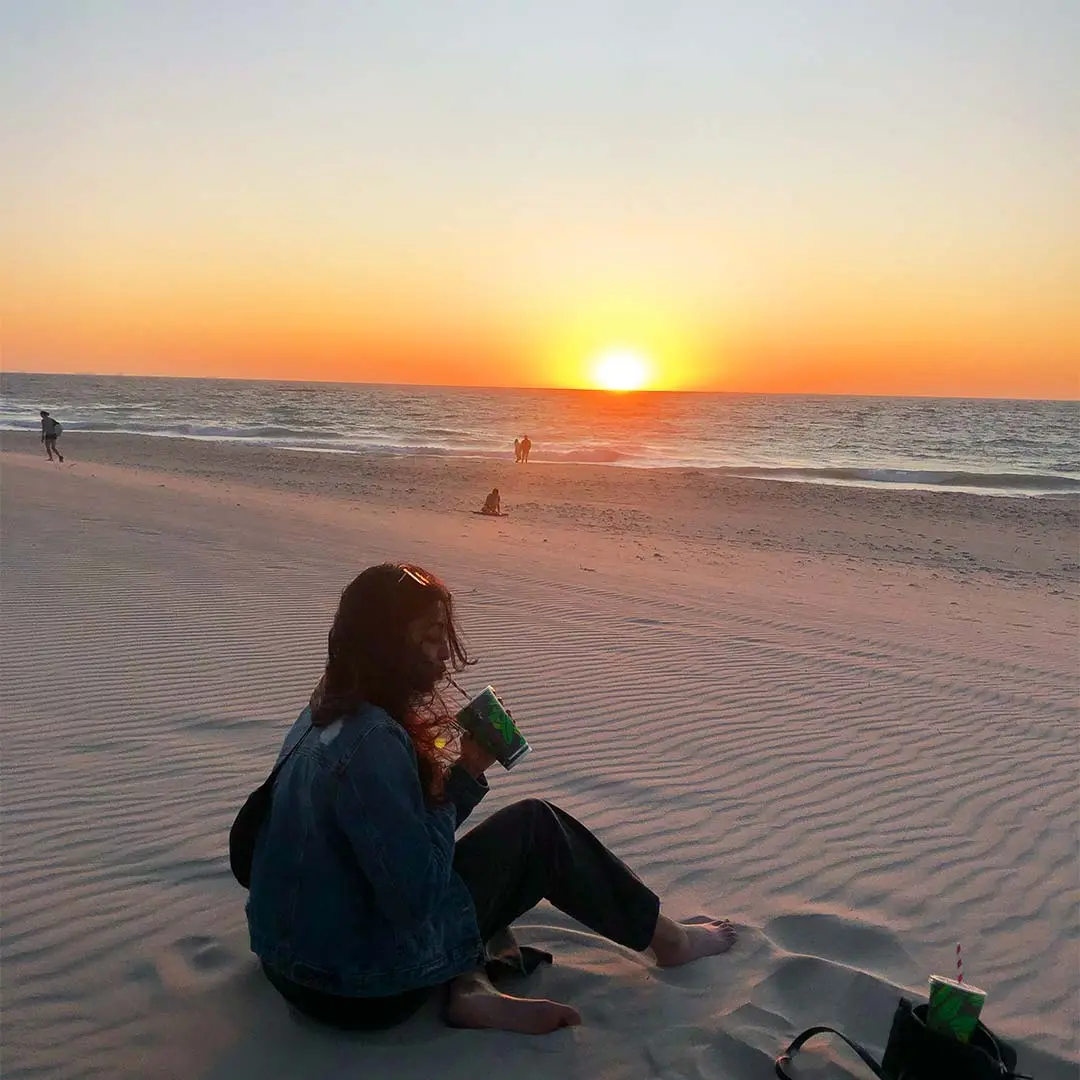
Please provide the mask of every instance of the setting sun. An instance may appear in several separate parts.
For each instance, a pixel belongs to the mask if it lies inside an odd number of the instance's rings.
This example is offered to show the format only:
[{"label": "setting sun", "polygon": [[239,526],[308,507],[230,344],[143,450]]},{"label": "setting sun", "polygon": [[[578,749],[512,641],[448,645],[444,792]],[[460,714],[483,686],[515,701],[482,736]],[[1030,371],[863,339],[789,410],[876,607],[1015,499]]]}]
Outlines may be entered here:
[{"label": "setting sun", "polygon": [[630,391],[643,388],[648,381],[650,365],[642,354],[628,349],[611,349],[598,356],[593,365],[593,376],[595,384],[598,388],[613,391]]}]

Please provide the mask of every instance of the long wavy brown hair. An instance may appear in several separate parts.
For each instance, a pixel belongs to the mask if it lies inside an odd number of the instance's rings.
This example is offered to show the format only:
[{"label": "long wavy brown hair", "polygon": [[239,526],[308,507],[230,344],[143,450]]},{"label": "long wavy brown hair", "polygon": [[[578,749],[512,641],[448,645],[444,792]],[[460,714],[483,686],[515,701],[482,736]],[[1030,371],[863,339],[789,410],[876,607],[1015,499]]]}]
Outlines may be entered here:
[{"label": "long wavy brown hair", "polygon": [[444,775],[451,759],[447,747],[455,733],[451,712],[438,688],[444,672],[433,667],[410,635],[410,627],[419,617],[437,614],[440,605],[446,622],[450,670],[457,672],[471,663],[455,622],[452,593],[435,575],[413,564],[385,563],[365,569],[343,590],[328,638],[328,655],[325,671],[311,698],[312,724],[321,728],[369,703],[383,709],[406,730],[417,754],[421,783],[429,800],[437,800],[442,796]]}]

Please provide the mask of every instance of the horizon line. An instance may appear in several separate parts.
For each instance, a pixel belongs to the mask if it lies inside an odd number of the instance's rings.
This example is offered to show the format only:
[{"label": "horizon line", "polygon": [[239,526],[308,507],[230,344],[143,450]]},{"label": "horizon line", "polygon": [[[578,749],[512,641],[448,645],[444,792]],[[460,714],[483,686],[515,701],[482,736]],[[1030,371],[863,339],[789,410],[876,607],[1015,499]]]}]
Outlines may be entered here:
[{"label": "horizon line", "polygon": [[843,398],[976,401],[1023,401],[1057,403],[1080,403],[1080,388],[1074,397],[1061,398],[1031,397],[985,394],[958,395],[954,394],[895,394],[817,391],[792,391],[642,388],[633,390],[616,390],[594,387],[527,385],[446,384],[440,383],[313,379],[309,378],[259,378],[235,376],[143,374],[87,372],[49,372],[0,369],[0,377],[7,375],[21,375],[52,378],[97,378],[158,379],[178,381],[206,381],[333,386],[367,386],[443,390],[514,391],[543,391],[561,393],[580,393],[624,397],[647,394],[688,394],[804,398]]}]

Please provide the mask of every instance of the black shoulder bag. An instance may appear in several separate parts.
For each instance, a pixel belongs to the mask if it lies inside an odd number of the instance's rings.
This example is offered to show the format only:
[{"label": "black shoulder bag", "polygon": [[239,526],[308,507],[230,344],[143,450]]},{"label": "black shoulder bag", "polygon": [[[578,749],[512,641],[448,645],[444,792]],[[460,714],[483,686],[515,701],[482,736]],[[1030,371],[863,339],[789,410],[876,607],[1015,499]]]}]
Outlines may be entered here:
[{"label": "black shoulder bag", "polygon": [[1017,1057],[1014,1049],[979,1022],[968,1043],[963,1043],[950,1036],[935,1031],[925,1026],[927,1004],[914,1005],[902,997],[894,1015],[883,1059],[880,1065],[864,1047],[830,1026],[817,1026],[808,1029],[795,1038],[775,1062],[777,1076],[785,1080],[793,1080],[785,1067],[790,1064],[792,1055],[810,1038],[821,1033],[835,1033],[850,1046],[879,1080],[1022,1080],[1034,1080],[1029,1075],[1015,1072]]},{"label": "black shoulder bag", "polygon": [[266,780],[249,795],[236,816],[229,833],[229,857],[231,870],[238,883],[246,889],[250,887],[252,862],[257,837],[271,807],[273,785],[281,769],[311,731],[310,726],[272,770]]}]

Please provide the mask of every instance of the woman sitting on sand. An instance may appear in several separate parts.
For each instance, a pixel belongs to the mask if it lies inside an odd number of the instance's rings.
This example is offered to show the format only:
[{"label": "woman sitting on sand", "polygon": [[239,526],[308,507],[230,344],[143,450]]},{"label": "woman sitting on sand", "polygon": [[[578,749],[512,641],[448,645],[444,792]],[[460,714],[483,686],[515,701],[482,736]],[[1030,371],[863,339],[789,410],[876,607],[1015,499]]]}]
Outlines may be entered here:
[{"label": "woman sitting on sand", "polygon": [[501,516],[501,498],[497,486],[486,497],[481,512],[486,515],[493,516]]},{"label": "woman sitting on sand", "polygon": [[659,966],[674,966],[728,950],[736,935],[727,919],[682,925],[659,913],[659,898],[579,822],[549,802],[531,799],[506,806],[455,842],[455,832],[489,789],[483,773],[495,759],[468,736],[461,736],[455,761],[450,747],[457,732],[437,690],[448,673],[467,664],[448,589],[432,575],[414,566],[383,564],[366,569],[343,591],[330,633],[326,673],[286,739],[282,753],[304,740],[278,773],[270,812],[256,844],[247,910],[251,944],[273,986],[302,1013],[343,1028],[387,1028],[411,1015],[436,987],[447,986],[443,1015],[450,1025],[541,1033],[581,1022],[577,1010],[554,1001],[513,997],[498,992],[486,977],[487,942],[508,943],[510,924],[544,898],[592,930],[631,949],[652,951]]}]

